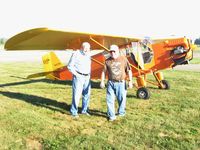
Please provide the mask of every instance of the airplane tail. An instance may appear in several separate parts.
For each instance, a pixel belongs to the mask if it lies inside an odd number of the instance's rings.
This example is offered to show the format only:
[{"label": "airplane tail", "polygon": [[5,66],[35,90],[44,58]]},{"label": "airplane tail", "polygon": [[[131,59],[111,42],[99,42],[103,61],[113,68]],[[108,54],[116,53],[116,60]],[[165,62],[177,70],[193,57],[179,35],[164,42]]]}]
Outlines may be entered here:
[{"label": "airplane tail", "polygon": [[55,80],[56,78],[54,74],[54,71],[60,68],[64,67],[64,66],[60,60],[59,59],[54,52],[50,52],[46,54],[42,57],[42,59],[45,73],[46,72],[52,72],[48,74],[47,73],[46,78],[50,79]]},{"label": "airplane tail", "polygon": [[64,65],[56,55],[54,52],[50,52],[46,54],[42,57],[42,60],[44,68],[44,72],[42,72],[34,74],[28,76],[27,78],[34,78],[39,77],[46,76],[47,79],[56,80],[70,80],[72,77],[71,73],[68,70],[66,66],[64,66]]}]

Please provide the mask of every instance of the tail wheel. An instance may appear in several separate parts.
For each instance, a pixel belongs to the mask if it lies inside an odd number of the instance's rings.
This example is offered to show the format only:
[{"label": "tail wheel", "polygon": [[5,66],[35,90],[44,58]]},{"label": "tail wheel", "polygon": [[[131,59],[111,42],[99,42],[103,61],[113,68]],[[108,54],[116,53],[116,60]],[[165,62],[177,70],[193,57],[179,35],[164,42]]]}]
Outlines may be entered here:
[{"label": "tail wheel", "polygon": [[140,88],[137,90],[137,98],[144,99],[149,99],[150,97],[150,93],[148,89],[144,87]]},{"label": "tail wheel", "polygon": [[162,85],[163,83],[163,88],[159,86],[160,89],[170,89],[170,85],[168,81],[166,80],[161,80]]}]

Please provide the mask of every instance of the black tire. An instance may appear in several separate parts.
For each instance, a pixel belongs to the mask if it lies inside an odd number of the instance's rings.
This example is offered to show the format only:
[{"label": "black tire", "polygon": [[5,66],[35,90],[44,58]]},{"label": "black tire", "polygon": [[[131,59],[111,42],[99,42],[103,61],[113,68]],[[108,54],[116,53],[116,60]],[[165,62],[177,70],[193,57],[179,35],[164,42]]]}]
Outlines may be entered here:
[{"label": "black tire", "polygon": [[161,83],[165,86],[163,88],[159,86],[160,89],[166,89],[166,90],[170,89],[170,85],[168,81],[166,80],[161,80]]},{"label": "black tire", "polygon": [[140,88],[137,90],[137,98],[144,99],[146,100],[150,98],[150,93],[148,89],[144,87]]}]

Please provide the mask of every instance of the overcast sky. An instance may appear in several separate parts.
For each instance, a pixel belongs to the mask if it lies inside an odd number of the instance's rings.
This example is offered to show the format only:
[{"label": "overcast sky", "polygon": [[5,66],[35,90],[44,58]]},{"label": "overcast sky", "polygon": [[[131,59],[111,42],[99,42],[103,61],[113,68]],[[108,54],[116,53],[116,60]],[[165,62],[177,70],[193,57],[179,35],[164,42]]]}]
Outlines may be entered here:
[{"label": "overcast sky", "polygon": [[8,38],[18,33],[29,29],[41,27],[46,27],[54,29],[97,33],[121,35],[137,37],[143,37],[148,36],[153,38],[156,37],[185,36],[193,38],[200,37],[200,29],[199,12],[200,8],[198,0],[0,0],[0,13],[1,17],[0,28],[0,37],[4,37]]}]

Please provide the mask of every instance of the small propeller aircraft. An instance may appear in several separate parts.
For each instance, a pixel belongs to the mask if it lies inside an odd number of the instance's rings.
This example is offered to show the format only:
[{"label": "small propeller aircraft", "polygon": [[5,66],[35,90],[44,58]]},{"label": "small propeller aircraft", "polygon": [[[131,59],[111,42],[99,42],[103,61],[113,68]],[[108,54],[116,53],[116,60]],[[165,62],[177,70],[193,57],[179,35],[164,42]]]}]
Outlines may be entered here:
[{"label": "small propeller aircraft", "polygon": [[[147,87],[147,83],[155,85],[161,89],[169,89],[170,85],[167,80],[165,80],[163,75],[160,71],[168,68],[172,68],[178,65],[187,64],[193,58],[193,54],[192,45],[189,39],[185,38],[166,39],[162,39],[154,40],[152,44],[148,40],[130,37],[117,36],[109,35],[101,35],[97,34],[63,31],[54,30],[46,28],[36,28],[18,34],[14,36],[7,41],[5,45],[5,50],[65,50],[63,49],[69,50],[70,49],[75,50],[80,48],[82,42],[90,42],[92,50],[101,50],[96,54],[92,56],[92,67],[91,79],[99,79],[104,65],[104,61],[109,57],[108,47],[112,44],[115,44],[119,46],[121,54],[126,56],[132,68],[133,75],[136,79],[135,87],[137,88],[137,97],[143,99],[150,99],[150,93]],[[71,80],[72,76],[65,65],[61,62],[54,52],[51,52],[43,56],[44,72],[33,74],[28,76],[28,78],[32,78],[44,76],[49,79],[56,80]],[[147,74],[151,73],[153,74],[157,82],[154,82],[147,80]]]}]

